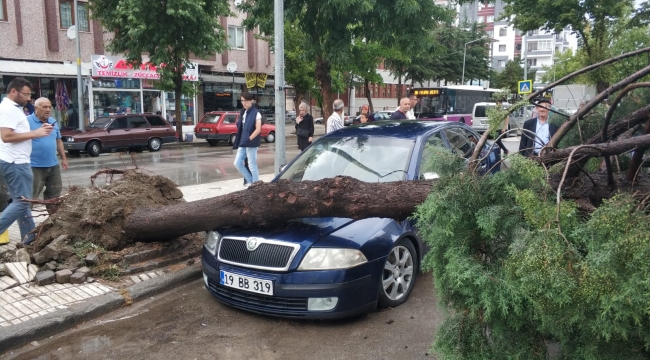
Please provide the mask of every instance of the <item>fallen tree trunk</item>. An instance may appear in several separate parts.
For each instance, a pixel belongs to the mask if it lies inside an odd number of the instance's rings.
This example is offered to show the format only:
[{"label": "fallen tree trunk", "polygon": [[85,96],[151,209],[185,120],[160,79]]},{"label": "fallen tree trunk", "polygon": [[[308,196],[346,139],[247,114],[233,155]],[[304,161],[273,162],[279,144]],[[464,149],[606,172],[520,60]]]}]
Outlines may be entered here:
[{"label": "fallen tree trunk", "polygon": [[[614,142],[601,144],[594,144],[580,148],[575,152],[574,157],[576,159],[586,160],[593,157],[617,155],[633,150],[644,150],[650,148],[650,135],[644,135],[642,136],[634,137]],[[547,152],[538,160],[548,166],[555,164],[560,162],[566,160],[574,149],[581,146],[575,146],[553,151]]]},{"label": "fallen tree trunk", "polygon": [[125,219],[124,235],[136,241],[159,241],[173,238],[186,234],[228,226],[257,227],[281,224],[291,219],[310,217],[342,217],[356,219],[374,217],[394,218],[400,220],[407,218],[428,196],[434,181],[425,180],[379,183],[367,183],[346,176],[316,181],[293,182],[284,180],[273,183],[257,183],[245,190],[217,197],[154,209],[138,208]]}]

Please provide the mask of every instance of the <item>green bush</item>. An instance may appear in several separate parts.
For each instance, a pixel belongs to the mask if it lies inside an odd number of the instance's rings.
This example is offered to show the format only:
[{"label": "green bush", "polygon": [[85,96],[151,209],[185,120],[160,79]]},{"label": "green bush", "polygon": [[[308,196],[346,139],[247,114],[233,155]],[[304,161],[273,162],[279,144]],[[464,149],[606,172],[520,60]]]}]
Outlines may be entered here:
[{"label": "green bush", "polygon": [[554,190],[547,185],[545,170],[519,155],[511,156],[510,168],[494,175],[484,177],[464,171],[464,161],[440,149],[433,149],[435,155],[428,166],[440,176],[427,200],[419,206],[415,216],[420,232],[430,249],[423,262],[425,270],[431,271],[442,306],[451,310],[435,337],[433,347],[444,359],[545,359],[548,342],[559,343],[561,359],[647,359],[650,355],[650,220],[630,195],[621,194],[607,201],[588,217],[579,216],[574,202],[562,201],[558,211]]}]

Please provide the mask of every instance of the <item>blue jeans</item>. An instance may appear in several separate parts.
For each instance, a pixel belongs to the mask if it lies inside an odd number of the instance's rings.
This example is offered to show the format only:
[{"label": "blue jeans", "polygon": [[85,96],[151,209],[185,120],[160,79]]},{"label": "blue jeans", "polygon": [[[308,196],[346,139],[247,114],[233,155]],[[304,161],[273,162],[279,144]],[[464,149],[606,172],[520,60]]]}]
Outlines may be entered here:
[{"label": "blue jeans", "polygon": [[0,174],[3,178],[7,186],[9,194],[12,200],[11,204],[0,214],[0,233],[4,232],[15,221],[17,221],[21,232],[21,238],[25,244],[31,243],[34,239],[34,234],[29,234],[35,227],[35,225],[30,208],[30,204],[21,200],[21,196],[28,199],[32,199],[33,177],[32,169],[30,164],[17,164],[0,161]]},{"label": "blue jeans", "polygon": [[[234,164],[237,169],[244,177],[245,182],[248,184],[259,181],[259,173],[257,163],[257,157],[258,147],[238,147],[236,156]],[[245,159],[249,159],[248,160],[250,171],[246,168],[244,163]]]}]

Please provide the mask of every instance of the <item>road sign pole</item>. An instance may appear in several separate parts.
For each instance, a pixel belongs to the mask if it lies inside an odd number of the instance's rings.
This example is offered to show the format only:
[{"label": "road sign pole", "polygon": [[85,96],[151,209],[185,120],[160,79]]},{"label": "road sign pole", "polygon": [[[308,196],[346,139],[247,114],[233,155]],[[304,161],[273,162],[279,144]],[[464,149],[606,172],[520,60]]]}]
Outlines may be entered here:
[{"label": "road sign pole", "polygon": [[285,107],[286,105],[284,83],[285,85],[284,74],[284,27],[283,0],[274,0],[274,26],[275,76],[274,82],[275,90],[275,126],[276,130],[275,149],[274,172],[277,175],[280,171],[281,167],[287,163],[285,151]]},{"label": "road sign pole", "polygon": [[524,77],[523,75],[524,80],[527,80],[527,49],[526,38],[526,34],[524,34],[524,36],[522,38],[522,47],[524,54],[524,65],[523,63],[524,69]]}]

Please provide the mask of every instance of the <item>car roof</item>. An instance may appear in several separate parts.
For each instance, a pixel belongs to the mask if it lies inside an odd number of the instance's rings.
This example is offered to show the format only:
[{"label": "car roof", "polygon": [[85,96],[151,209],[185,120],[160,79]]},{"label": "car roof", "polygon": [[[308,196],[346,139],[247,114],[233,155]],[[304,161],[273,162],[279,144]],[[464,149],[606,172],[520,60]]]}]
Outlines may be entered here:
[{"label": "car roof", "polygon": [[205,113],[206,115],[209,114],[215,115],[226,114],[239,114],[239,111],[210,111]]},{"label": "car roof", "polygon": [[377,136],[414,139],[425,135],[435,130],[450,127],[463,126],[456,122],[444,122],[422,121],[412,120],[392,121],[388,121],[378,121],[369,123],[353,125],[348,127],[343,128],[328,134],[324,137],[370,136]]}]

